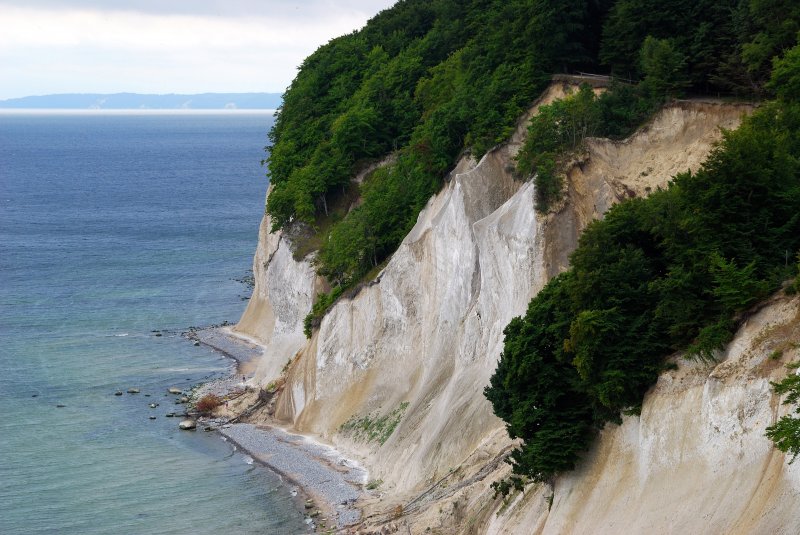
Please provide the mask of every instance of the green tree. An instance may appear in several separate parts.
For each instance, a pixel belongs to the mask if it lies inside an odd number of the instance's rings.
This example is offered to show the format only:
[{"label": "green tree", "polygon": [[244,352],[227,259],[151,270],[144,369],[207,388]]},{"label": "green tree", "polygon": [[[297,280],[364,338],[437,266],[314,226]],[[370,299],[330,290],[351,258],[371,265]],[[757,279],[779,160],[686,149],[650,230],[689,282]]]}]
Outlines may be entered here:
[{"label": "green tree", "polygon": [[514,318],[504,330],[506,340],[498,368],[485,392],[497,415],[506,420],[508,433],[513,438],[524,438],[525,446],[514,451],[510,460],[516,474],[538,481],[547,481],[559,472],[572,469],[580,456],[587,448],[593,435],[591,402],[586,393],[582,391],[580,377],[570,362],[570,357],[564,350],[564,342],[568,336],[571,315],[569,291],[570,273],[553,279],[530,304],[524,318]]},{"label": "green tree", "polygon": [[543,213],[561,198],[563,187],[563,166],[573,152],[582,147],[586,138],[599,135],[620,138],[630,133],[655,110],[654,99],[644,98],[638,88],[616,84],[598,97],[589,84],[583,84],[576,93],[547,105],[540,106],[528,125],[525,141],[516,158],[518,172],[525,176],[534,175],[536,202],[536,209]]},{"label": "green tree", "polygon": [[647,90],[654,96],[660,98],[680,96],[690,84],[687,72],[686,56],[678,50],[673,41],[666,39],[657,39],[649,35],[644,41],[640,53],[641,68],[644,75],[643,83]]},{"label": "green tree", "polygon": [[[780,451],[791,454],[790,465],[800,454],[800,417],[791,414],[782,416],[774,425],[767,427],[766,436],[772,440]],[[800,400],[800,376],[797,371],[800,367],[800,363],[794,363],[788,366],[790,373],[786,378],[777,383],[772,383],[775,393],[779,395],[787,395],[782,404],[791,405],[797,405]],[[800,414],[800,406],[796,406],[793,413]]]},{"label": "green tree", "polygon": [[794,45],[800,28],[800,4],[793,0],[751,0],[747,3],[749,26],[746,31],[748,40],[742,44],[741,53],[744,63],[749,71],[765,81],[769,78],[772,65],[772,60]]},{"label": "green tree", "polygon": [[[768,85],[771,90],[775,92],[778,98],[787,102],[800,100],[800,44],[790,49],[781,57],[776,56],[773,60],[772,78]],[[797,37],[799,43],[800,41],[800,32]]]}]

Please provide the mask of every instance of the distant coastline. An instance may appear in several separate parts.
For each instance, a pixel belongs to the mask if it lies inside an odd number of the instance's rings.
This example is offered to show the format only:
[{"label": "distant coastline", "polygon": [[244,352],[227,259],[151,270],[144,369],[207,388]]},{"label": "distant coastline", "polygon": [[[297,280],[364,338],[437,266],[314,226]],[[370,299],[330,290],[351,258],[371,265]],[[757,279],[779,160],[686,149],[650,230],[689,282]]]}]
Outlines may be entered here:
[{"label": "distant coastline", "polygon": [[281,105],[281,93],[213,93],[191,94],[154,94],[116,93],[114,94],[59,94],[30,96],[0,100],[0,110],[44,110],[53,111],[68,110],[91,111],[128,110],[145,111],[151,110],[166,111],[180,111],[184,110],[205,111],[220,111],[251,110],[273,111]]},{"label": "distant coastline", "polygon": [[255,114],[272,115],[276,113],[276,109],[241,108],[229,109],[168,109],[139,108],[133,109],[109,109],[105,108],[95,109],[67,108],[0,108],[0,115],[107,115],[207,115],[251,115]]}]

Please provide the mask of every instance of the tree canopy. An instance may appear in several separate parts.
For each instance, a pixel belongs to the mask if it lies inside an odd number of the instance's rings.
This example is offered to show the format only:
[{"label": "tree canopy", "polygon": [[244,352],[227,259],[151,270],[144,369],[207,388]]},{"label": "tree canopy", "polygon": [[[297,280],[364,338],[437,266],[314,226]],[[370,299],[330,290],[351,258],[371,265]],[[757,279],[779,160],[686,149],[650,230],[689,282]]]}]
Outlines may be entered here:
[{"label": "tree canopy", "polygon": [[[478,157],[507,138],[519,116],[533,102],[554,72],[603,71],[644,83],[652,95],[662,98],[690,91],[765,94],[771,58],[792,46],[800,15],[795,2],[658,0],[403,0],[371,19],[363,29],[330,41],[306,59],[286,93],[270,136],[269,174],[273,189],[266,205],[275,229],[305,221],[313,231],[324,233],[317,261],[319,270],[334,285],[350,286],[391,255],[461,153],[467,151]],[[395,161],[362,185],[359,203],[350,203],[353,176],[362,168],[392,153]],[[537,166],[544,197],[557,197],[557,156],[547,152]],[[639,111],[628,117],[625,128],[647,116]]]}]

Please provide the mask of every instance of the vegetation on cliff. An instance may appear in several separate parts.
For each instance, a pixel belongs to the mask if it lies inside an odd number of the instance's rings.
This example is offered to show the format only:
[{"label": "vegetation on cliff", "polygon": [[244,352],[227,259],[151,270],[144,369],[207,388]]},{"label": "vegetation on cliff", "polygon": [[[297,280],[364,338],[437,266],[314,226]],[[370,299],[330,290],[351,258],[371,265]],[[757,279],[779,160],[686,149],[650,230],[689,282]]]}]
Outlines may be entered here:
[{"label": "vegetation on cliff", "polygon": [[793,414],[800,414],[800,375],[797,370],[800,366],[800,362],[796,362],[789,366],[790,374],[784,380],[773,384],[776,393],[780,395],[787,394],[784,404],[795,405],[793,413],[783,416],[773,425],[767,428],[767,435],[775,444],[778,449],[792,456],[790,463],[794,462],[800,453],[800,417]]},{"label": "vegetation on cliff", "polygon": [[[623,136],[664,99],[687,92],[774,98],[721,143],[700,171],[677,176],[667,190],[621,204],[585,231],[568,272],[556,278],[531,302],[526,315],[509,323],[503,355],[486,394],[512,435],[524,441],[511,457],[517,475],[541,481],[572,467],[603,424],[636,409],[672,351],[683,349],[700,358],[711,360],[749,308],[788,277],[787,257],[800,249],[800,115],[797,48],[790,50],[800,29],[800,4],[792,0],[467,0],[402,0],[370,21],[364,29],[328,42],[306,60],[286,94],[271,135],[269,168],[273,189],[266,205],[275,229],[302,222],[324,234],[316,259],[318,272],[329,280],[333,291],[319,299],[306,323],[307,334],[338,296],[390,257],[459,156],[469,150],[476,158],[507,137],[520,114],[529,107],[554,72],[590,71],[613,74],[624,83],[600,98],[586,90],[547,108],[533,122],[519,162],[522,172],[537,174],[540,209],[558,197],[557,163],[587,135]],[[391,153],[395,157],[354,186],[352,176]],[[356,187],[360,201],[342,203]]]},{"label": "vegetation on cliff", "polygon": [[[316,260],[319,271],[335,287],[349,287],[383,262],[395,250],[460,154],[469,150],[476,158],[506,139],[518,117],[533,102],[554,72],[602,71],[633,80],[651,80],[639,90],[662,97],[683,91],[764,94],[770,58],[793,42],[800,10],[791,0],[742,2],[738,0],[687,2],[683,0],[468,0],[403,0],[373,18],[362,30],[330,41],[305,60],[286,94],[270,138],[269,170],[273,189],[266,205],[275,229],[300,221],[324,233]],[[353,198],[352,178],[357,171],[390,153],[397,155],[392,163],[371,174],[360,186],[359,203],[341,202]]]},{"label": "vegetation on cliff", "polygon": [[[505,346],[498,367],[485,393],[512,436],[525,441],[510,457],[516,474],[541,482],[573,467],[598,430],[608,421],[618,421],[622,413],[638,411],[645,392],[653,385],[669,354],[680,349],[700,359],[713,359],[751,307],[793,275],[794,267],[787,262],[800,248],[800,93],[794,89],[800,77],[800,44],[776,61],[771,87],[779,98],[764,105],[734,132],[728,132],[698,172],[676,175],[667,190],[658,191],[646,199],[631,199],[612,208],[602,221],[594,221],[584,232],[571,259],[571,269],[553,280],[532,300],[524,317],[514,319],[505,330]],[[522,486],[523,480],[517,477],[499,487]]]},{"label": "vegetation on cliff", "polygon": [[631,134],[662,102],[663,95],[653,96],[645,90],[646,84],[637,85],[615,84],[598,96],[589,85],[583,85],[578,92],[547,105],[540,106],[537,113],[530,121],[525,141],[517,157],[517,170],[522,176],[534,176],[536,208],[538,212],[547,212],[553,204],[561,198],[563,187],[563,170],[575,152],[579,151],[587,137],[606,137],[614,139],[621,139]]}]

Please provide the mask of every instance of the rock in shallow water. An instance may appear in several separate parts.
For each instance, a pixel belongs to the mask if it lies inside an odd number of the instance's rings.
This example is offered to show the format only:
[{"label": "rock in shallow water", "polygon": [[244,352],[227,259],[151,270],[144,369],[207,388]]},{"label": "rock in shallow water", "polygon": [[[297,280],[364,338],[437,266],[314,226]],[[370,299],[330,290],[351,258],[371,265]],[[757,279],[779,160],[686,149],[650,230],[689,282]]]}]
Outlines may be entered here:
[{"label": "rock in shallow water", "polygon": [[186,419],[188,420],[184,420],[179,423],[179,428],[183,430],[194,430],[196,427],[196,421],[191,419]]},{"label": "rock in shallow water", "polygon": [[168,389],[168,393],[170,394],[174,394],[179,395],[183,393],[183,391],[179,388],[175,387],[171,387]]},{"label": "rock in shallow water", "polygon": [[127,391],[127,393],[132,394],[136,394],[140,393],[140,390],[137,388],[129,388]]}]

